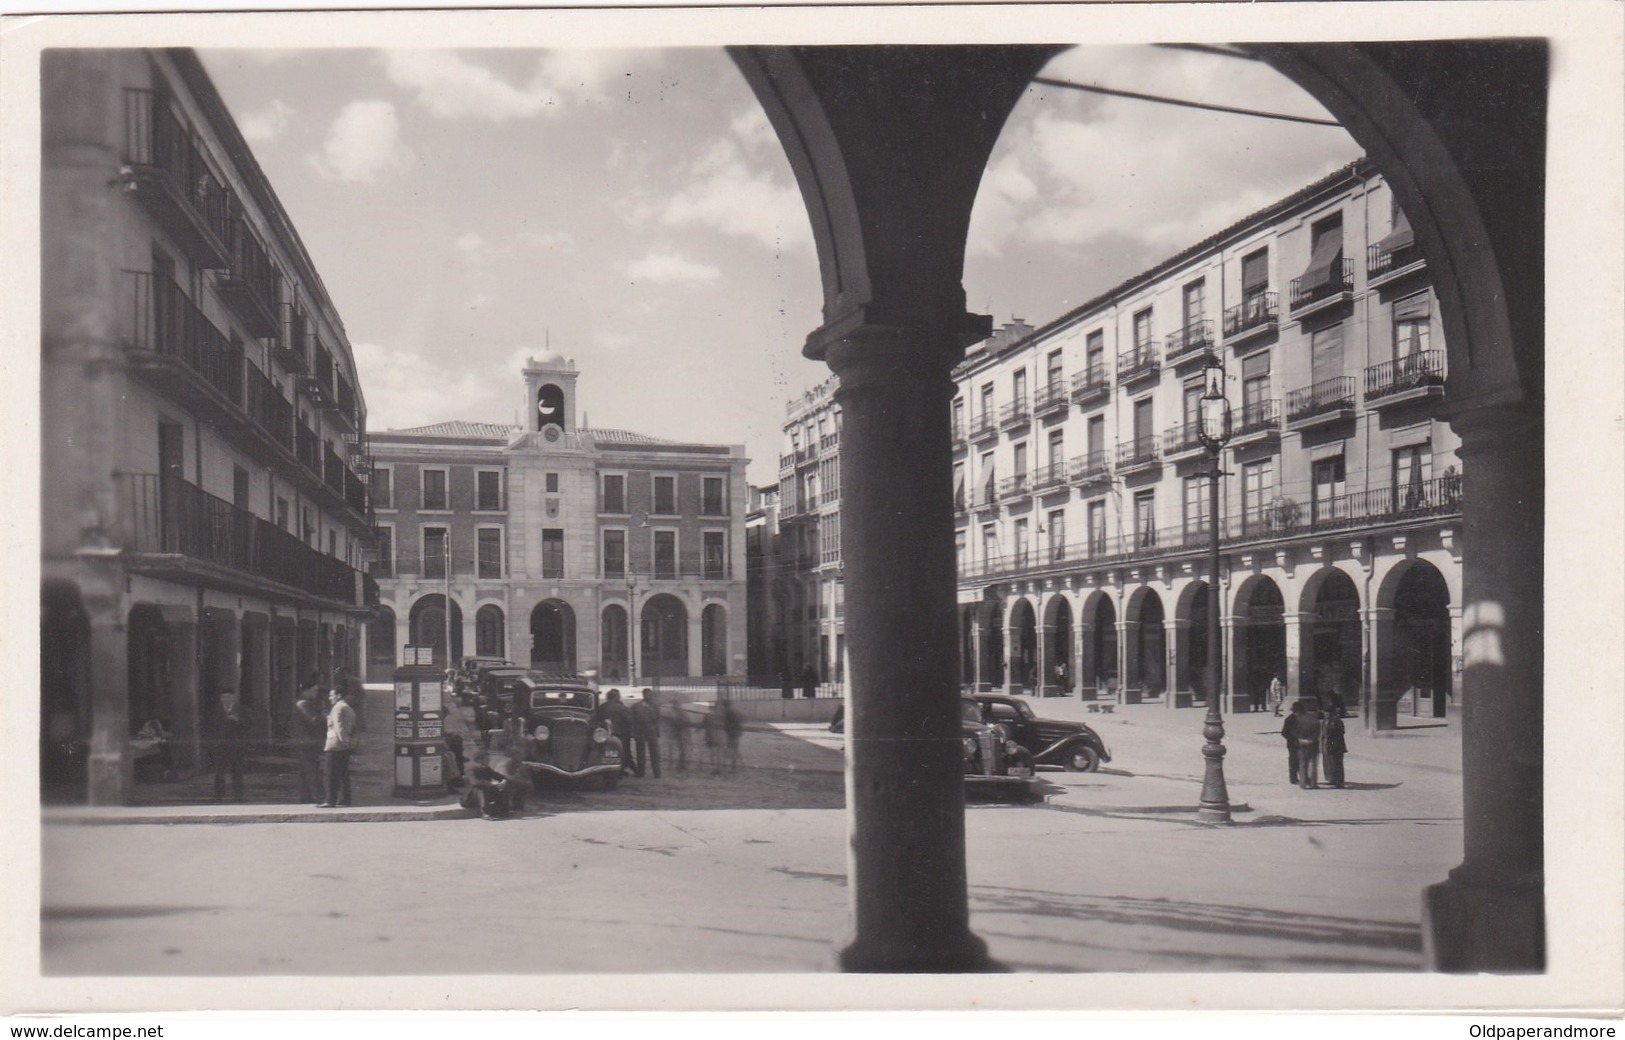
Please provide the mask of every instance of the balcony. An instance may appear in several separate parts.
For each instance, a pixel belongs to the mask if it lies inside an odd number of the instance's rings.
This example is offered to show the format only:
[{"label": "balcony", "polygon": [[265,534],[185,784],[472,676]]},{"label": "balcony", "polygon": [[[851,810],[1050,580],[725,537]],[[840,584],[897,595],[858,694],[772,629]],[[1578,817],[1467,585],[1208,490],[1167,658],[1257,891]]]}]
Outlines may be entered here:
[{"label": "balcony", "polygon": [[1040,493],[1053,490],[1066,488],[1068,473],[1068,468],[1065,461],[1055,461],[1041,467],[1034,471],[1032,479],[1034,490]]},{"label": "balcony", "polygon": [[355,391],[344,377],[341,375],[336,378],[336,417],[345,423],[354,432],[360,432],[360,422]]},{"label": "balcony", "polygon": [[1096,450],[1073,458],[1070,462],[1070,481],[1080,486],[1089,486],[1110,481],[1111,469],[1107,453],[1103,450]]},{"label": "balcony", "polygon": [[298,381],[299,389],[310,400],[313,405],[322,410],[336,410],[337,402],[334,390],[334,367],[331,352],[318,343],[314,355],[314,369],[311,374],[299,377]]},{"label": "balcony", "polygon": [[321,445],[315,433],[308,425],[301,421],[295,421],[295,456],[302,465],[319,479],[322,474]]},{"label": "balcony", "polygon": [[1355,379],[1345,376],[1323,380],[1308,387],[1293,391],[1287,399],[1287,429],[1296,431],[1324,426],[1353,419],[1355,403]]},{"label": "balcony", "polygon": [[1150,343],[1138,345],[1134,350],[1118,355],[1118,382],[1126,386],[1157,376],[1160,370],[1160,363],[1155,349]]},{"label": "balcony", "polygon": [[1145,471],[1161,466],[1161,460],[1158,439],[1153,435],[1147,435],[1119,445],[1116,469],[1118,473],[1123,474]]},{"label": "balcony", "polygon": [[130,566],[135,572],[216,588],[265,593],[294,592],[327,603],[355,606],[365,602],[363,574],[339,560],[316,551],[282,529],[177,477],[148,474],[120,474],[127,515],[122,547],[129,553]]},{"label": "balcony", "polygon": [[1290,300],[1292,317],[1297,321],[1340,305],[1352,302],[1353,294],[1353,262],[1346,257],[1334,262],[1323,278],[1313,281],[1307,274],[1292,280]]},{"label": "balcony", "polygon": [[1368,248],[1367,257],[1367,279],[1369,288],[1377,288],[1399,280],[1411,274],[1425,269],[1425,261],[1417,244],[1413,241],[1391,246],[1379,243]]},{"label": "balcony", "polygon": [[171,280],[147,272],[124,271],[120,283],[120,307],[121,337],[133,371],[160,391],[170,395],[209,418],[226,421],[235,419],[244,403],[243,354]]},{"label": "balcony", "polygon": [[1381,408],[1421,399],[1442,397],[1444,393],[1445,369],[1445,351],[1429,350],[1406,355],[1391,361],[1368,367],[1365,371],[1365,401],[1375,407]]},{"label": "balcony", "polygon": [[229,266],[217,274],[215,286],[218,295],[242,321],[252,335],[267,338],[277,335],[281,327],[277,306],[278,302],[280,275],[244,218],[237,216],[230,221],[228,237]]},{"label": "balcony", "polygon": [[793,470],[795,462],[795,457],[794,453],[786,453],[779,456],[779,465],[781,473],[788,471]]},{"label": "balcony", "polygon": [[999,500],[997,492],[997,485],[990,479],[976,494],[972,503],[972,509],[979,517],[997,513]]},{"label": "balcony", "polygon": [[993,412],[989,410],[972,417],[970,421],[969,436],[970,441],[974,443],[997,435],[998,428]]},{"label": "balcony", "polygon": [[1166,431],[1163,438],[1163,457],[1169,462],[1205,453],[1207,449],[1199,438],[1199,423],[1184,423],[1175,426]]},{"label": "balcony", "polygon": [[310,372],[307,324],[303,314],[290,303],[285,301],[283,305],[284,321],[283,336],[273,348],[273,356],[290,373],[301,375]]},{"label": "balcony", "polygon": [[1085,407],[1110,397],[1111,386],[1103,364],[1097,363],[1071,377],[1071,398],[1081,406]]},{"label": "balcony", "polygon": [[1026,473],[1019,473],[1013,476],[1000,479],[998,487],[998,498],[1002,502],[1018,501],[1032,496],[1032,486]]},{"label": "balcony", "polygon": [[1278,331],[1278,293],[1265,292],[1246,299],[1241,303],[1225,310],[1223,322],[1226,343],[1233,346],[1243,346],[1276,335]]},{"label": "balcony", "polygon": [[1279,499],[1267,506],[1245,513],[1232,524],[1226,540],[1232,542],[1263,539],[1276,539],[1335,531],[1374,527],[1459,514],[1461,510],[1461,479],[1458,474],[1448,473],[1432,480],[1414,480],[1401,486],[1387,486],[1335,496],[1304,504],[1290,499]]},{"label": "balcony", "polygon": [[1273,439],[1278,440],[1282,432],[1278,399],[1268,399],[1246,403],[1237,417],[1237,425],[1232,435],[1231,444],[1237,446]]},{"label": "balcony", "polygon": [[191,135],[175,116],[165,96],[148,89],[126,88],[124,92],[125,148],[124,152],[125,182],[156,221],[168,231],[201,268],[218,269],[229,266],[227,245],[230,193],[211,172]]},{"label": "balcony", "polygon": [[840,436],[839,431],[821,436],[819,442],[819,450],[821,454],[828,454],[838,450],[840,441]]},{"label": "balcony", "polygon": [[1000,409],[1000,428],[1006,430],[1016,429],[1029,424],[1031,417],[1031,409],[1027,398],[1024,393]]},{"label": "balcony", "polygon": [[1212,320],[1203,319],[1168,335],[1165,345],[1165,357],[1170,364],[1181,366],[1194,363],[1214,356],[1215,344]]},{"label": "balcony", "polygon": [[1036,389],[1033,404],[1033,414],[1037,417],[1041,418],[1054,413],[1066,411],[1070,406],[1069,388],[1066,381],[1057,373],[1050,382]]},{"label": "balcony", "polygon": [[293,435],[294,419],[293,406],[273,383],[255,365],[248,363],[245,370],[245,409],[255,424],[285,453],[293,451],[294,439]]}]

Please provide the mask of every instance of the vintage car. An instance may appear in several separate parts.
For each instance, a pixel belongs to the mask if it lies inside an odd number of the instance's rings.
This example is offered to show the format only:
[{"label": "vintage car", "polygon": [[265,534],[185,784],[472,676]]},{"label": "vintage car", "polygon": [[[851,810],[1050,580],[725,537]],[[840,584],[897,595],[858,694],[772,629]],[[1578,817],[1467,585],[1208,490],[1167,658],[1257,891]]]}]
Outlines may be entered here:
[{"label": "vintage car", "polygon": [[520,666],[511,665],[481,668],[479,684],[472,695],[477,727],[481,731],[498,729],[512,712],[516,691],[511,683],[530,674],[530,670]]},{"label": "vintage car", "polygon": [[532,674],[508,682],[515,694],[514,710],[521,720],[522,762],[535,786],[552,779],[573,780],[596,779],[606,791],[619,783],[625,751],[620,740],[611,734],[607,725],[596,717],[600,694],[595,686],[581,678]]},{"label": "vintage car", "polygon": [[1070,771],[1094,772],[1102,762],[1111,762],[1111,756],[1102,739],[1092,728],[1083,723],[1039,718],[1024,700],[997,694],[975,694],[972,699],[978,707],[980,720],[1004,728],[1012,740],[1026,750],[1035,764],[1060,766]]},{"label": "vintage car", "polygon": [[1027,750],[1010,738],[1010,734],[1000,725],[989,724],[983,720],[981,705],[969,698],[961,698],[961,733],[964,755],[964,770],[967,787],[1025,787],[1030,784],[1034,774],[1032,758]]},{"label": "vintage car", "polygon": [[471,703],[480,686],[485,671],[491,668],[504,667],[518,667],[508,660],[492,656],[464,657],[454,674],[452,693],[464,704]]}]

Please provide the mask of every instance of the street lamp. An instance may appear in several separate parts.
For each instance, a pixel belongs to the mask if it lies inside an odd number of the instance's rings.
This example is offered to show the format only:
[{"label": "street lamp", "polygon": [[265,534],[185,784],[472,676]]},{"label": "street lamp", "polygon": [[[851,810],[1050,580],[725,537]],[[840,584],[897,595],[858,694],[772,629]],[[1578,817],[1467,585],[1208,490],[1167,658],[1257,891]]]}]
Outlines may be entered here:
[{"label": "street lamp", "polygon": [[1198,439],[1210,454],[1211,472],[1209,523],[1210,531],[1210,573],[1207,648],[1209,683],[1207,711],[1203,727],[1205,769],[1198,810],[1198,820],[1207,823],[1230,823],[1231,813],[1223,767],[1223,759],[1226,752],[1223,742],[1224,730],[1220,707],[1219,546],[1219,485],[1221,474],[1221,452],[1231,433],[1231,407],[1225,395],[1223,364],[1218,358],[1210,354],[1204,362],[1202,370],[1204,385],[1199,404]]}]

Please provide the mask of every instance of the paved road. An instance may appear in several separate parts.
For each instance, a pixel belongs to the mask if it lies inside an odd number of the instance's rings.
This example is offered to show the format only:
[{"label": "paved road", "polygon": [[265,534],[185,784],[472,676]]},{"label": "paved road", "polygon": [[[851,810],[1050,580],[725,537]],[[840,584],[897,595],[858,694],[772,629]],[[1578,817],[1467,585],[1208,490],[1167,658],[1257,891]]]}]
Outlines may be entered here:
[{"label": "paved road", "polygon": [[[847,929],[845,831],[838,739],[814,726],[747,733],[745,770],[733,775],[698,771],[624,782],[616,792],[557,793],[520,819],[302,825],[45,827],[43,934],[46,971],[64,974],[410,974],[628,972],[795,972],[829,970],[832,946]],[[1003,962],[1020,971],[1411,970],[1420,965],[1419,892],[1460,860],[1460,796],[1448,733],[1419,749],[1360,744],[1350,774],[1368,787],[1302,793],[1275,776],[1269,720],[1232,725],[1232,798],[1250,804],[1234,828],[1206,828],[1190,821],[1200,770],[1199,714],[1137,707],[1097,721],[1115,753],[1112,766],[1095,775],[1045,771],[1039,786],[1048,804],[975,804],[966,811],[973,925]]]}]

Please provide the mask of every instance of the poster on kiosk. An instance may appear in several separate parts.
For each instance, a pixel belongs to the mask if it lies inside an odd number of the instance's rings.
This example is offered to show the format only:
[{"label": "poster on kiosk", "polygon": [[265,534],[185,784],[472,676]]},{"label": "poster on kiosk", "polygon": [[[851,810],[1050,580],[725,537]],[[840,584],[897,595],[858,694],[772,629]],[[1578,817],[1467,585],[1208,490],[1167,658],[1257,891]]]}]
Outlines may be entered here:
[{"label": "poster on kiosk", "polygon": [[441,760],[444,725],[443,672],[433,664],[433,648],[426,646],[407,646],[403,655],[403,661],[394,674],[395,796],[400,797],[418,797],[438,792],[443,783]]}]

